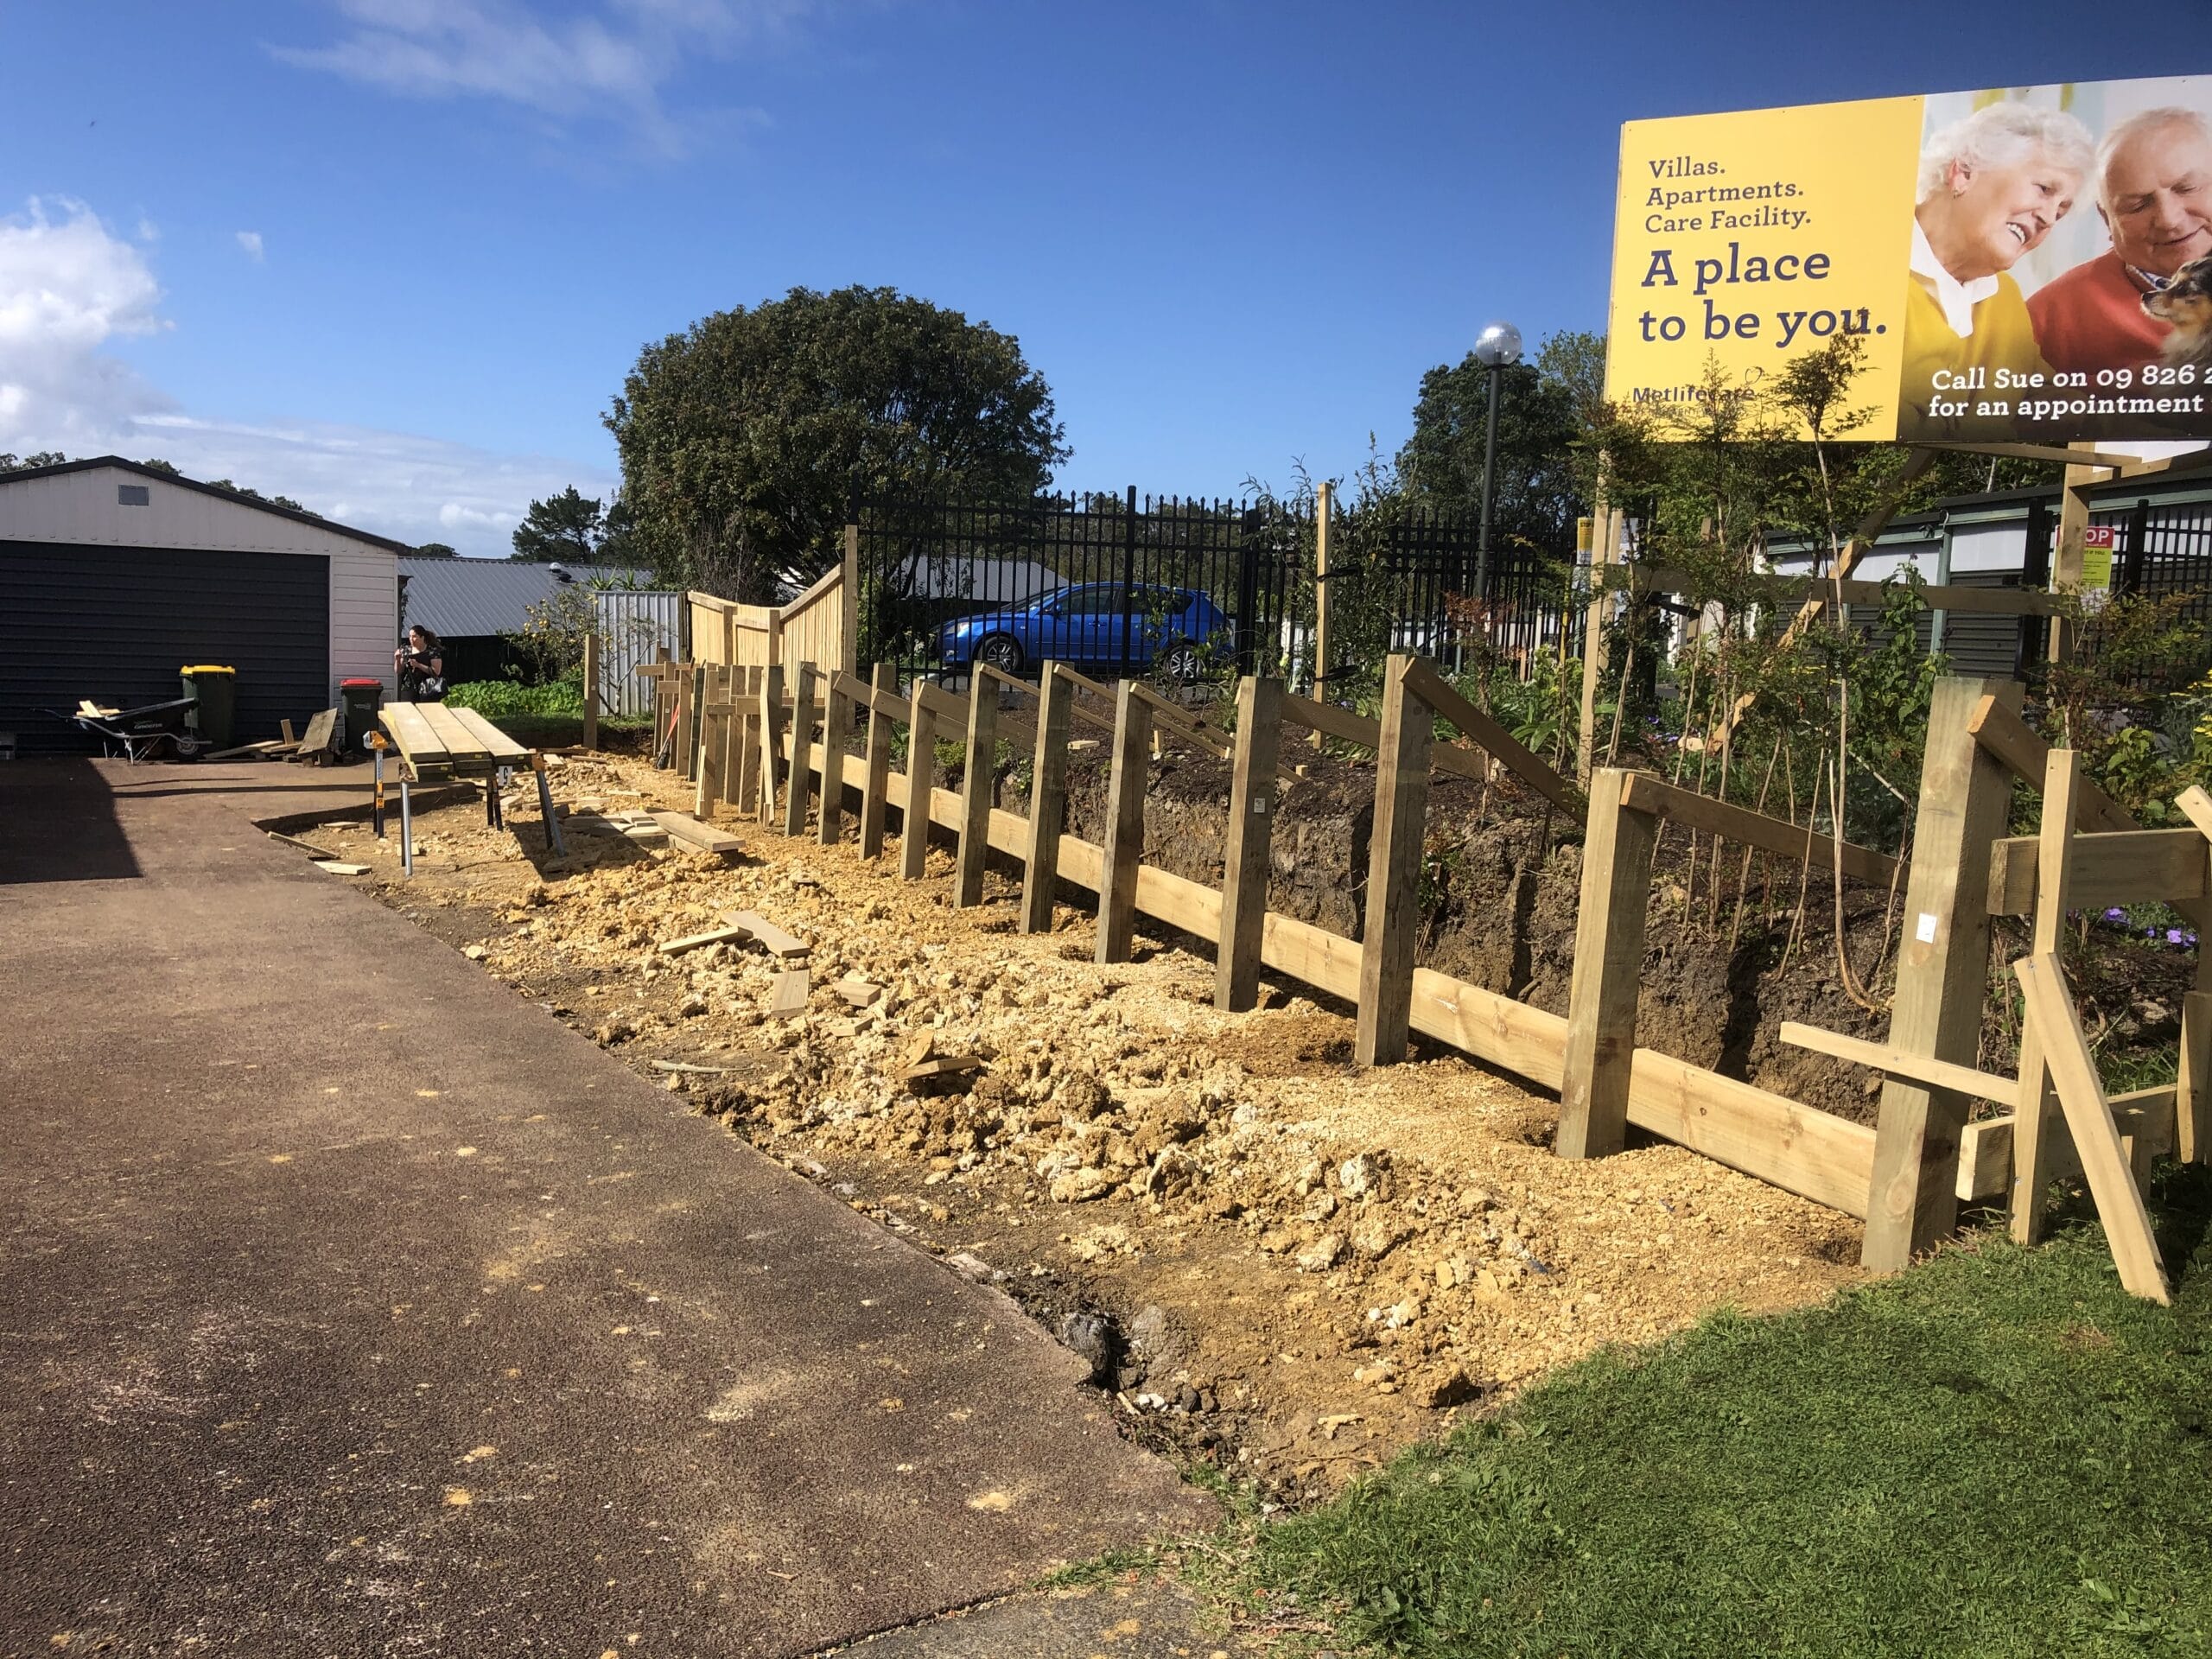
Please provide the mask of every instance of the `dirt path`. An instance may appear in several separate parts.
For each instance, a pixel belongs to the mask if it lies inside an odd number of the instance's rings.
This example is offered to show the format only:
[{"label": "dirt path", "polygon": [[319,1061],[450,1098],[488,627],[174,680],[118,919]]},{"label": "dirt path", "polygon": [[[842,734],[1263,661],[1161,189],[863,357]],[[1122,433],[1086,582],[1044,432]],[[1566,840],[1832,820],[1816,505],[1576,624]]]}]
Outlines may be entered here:
[{"label": "dirt path", "polygon": [[[1815,1300],[1856,1276],[1857,1224],[1662,1143],[1592,1165],[1558,1160],[1548,1150],[1554,1103],[1440,1050],[1381,1072],[1350,1067],[1351,1020],[1286,984],[1269,984],[1261,1012],[1225,1017],[1211,1007],[1211,960],[1166,939],[1141,938],[1137,963],[1093,966],[1090,915],[1065,906],[1050,936],[1014,932],[1016,882],[995,870],[980,909],[951,909],[949,855],[933,849],[930,878],[909,884],[846,843],[830,849],[740,823],[748,851],[737,863],[576,833],[570,860],[546,865],[534,814],[499,837],[461,808],[424,817],[416,881],[391,884],[391,853],[359,830],[318,833],[331,850],[376,865],[385,899],[643,1071],[897,1233],[998,1284],[1089,1356],[1133,1433],[1257,1482],[1271,1500],[1304,1500],[1555,1365],[1611,1342],[1649,1340],[1721,1304],[1764,1311]],[[811,996],[803,1018],[767,1017],[778,965],[754,946],[720,945],[671,958],[654,948],[750,907],[810,942]],[[558,772],[563,800],[616,809],[683,804],[689,791],[640,762],[574,759]],[[972,1076],[909,1084],[906,1059],[924,1032],[936,1054],[974,1053],[984,1063]],[[834,988],[850,975],[882,993],[857,1007]]]}]

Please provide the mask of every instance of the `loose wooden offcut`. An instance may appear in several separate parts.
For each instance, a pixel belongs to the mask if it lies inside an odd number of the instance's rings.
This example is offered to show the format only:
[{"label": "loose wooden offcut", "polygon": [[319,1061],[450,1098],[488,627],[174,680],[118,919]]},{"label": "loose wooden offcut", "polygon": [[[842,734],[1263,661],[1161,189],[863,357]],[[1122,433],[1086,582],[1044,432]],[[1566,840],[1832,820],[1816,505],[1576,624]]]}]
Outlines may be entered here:
[{"label": "loose wooden offcut", "polygon": [[863,1008],[871,1005],[882,995],[882,987],[855,976],[848,976],[835,982],[833,988],[840,997],[856,1008]]},{"label": "loose wooden offcut", "polygon": [[779,974],[773,984],[768,1015],[772,1018],[787,1018],[803,1014],[806,1009],[810,991],[810,971],[803,968],[786,970]]},{"label": "loose wooden offcut", "polygon": [[670,836],[709,854],[726,856],[740,852],[743,844],[739,837],[713,825],[700,823],[681,812],[661,810],[652,813],[652,820]]},{"label": "loose wooden offcut", "polygon": [[718,944],[741,942],[751,937],[751,930],[743,926],[734,925],[663,942],[657,947],[660,955],[673,956]]},{"label": "loose wooden offcut", "polygon": [[982,1068],[986,1063],[979,1055],[964,1053],[930,1058],[909,1068],[905,1074],[906,1081],[920,1081],[938,1077],[974,1071]]},{"label": "loose wooden offcut", "polygon": [[726,919],[734,926],[742,928],[773,956],[787,958],[804,957],[810,953],[810,945],[752,911],[732,912]]},{"label": "loose wooden offcut", "polygon": [[366,865],[333,860],[317,860],[315,867],[329,874],[342,876],[356,876],[369,874],[372,867]]}]

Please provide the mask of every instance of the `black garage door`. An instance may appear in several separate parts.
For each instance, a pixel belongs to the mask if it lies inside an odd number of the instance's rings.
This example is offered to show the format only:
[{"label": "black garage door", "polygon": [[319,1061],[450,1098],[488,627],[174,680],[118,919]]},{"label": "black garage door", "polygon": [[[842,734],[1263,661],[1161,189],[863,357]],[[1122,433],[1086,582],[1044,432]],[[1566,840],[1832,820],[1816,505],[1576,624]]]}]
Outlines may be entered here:
[{"label": "black garage door", "polygon": [[179,669],[187,664],[223,664],[237,668],[238,742],[276,737],[283,718],[299,722],[328,703],[328,561],[324,556],[111,547],[0,541],[0,731],[13,730],[26,753],[80,751],[91,746],[79,734],[35,710],[73,710],[81,697],[124,709],[181,696]]}]

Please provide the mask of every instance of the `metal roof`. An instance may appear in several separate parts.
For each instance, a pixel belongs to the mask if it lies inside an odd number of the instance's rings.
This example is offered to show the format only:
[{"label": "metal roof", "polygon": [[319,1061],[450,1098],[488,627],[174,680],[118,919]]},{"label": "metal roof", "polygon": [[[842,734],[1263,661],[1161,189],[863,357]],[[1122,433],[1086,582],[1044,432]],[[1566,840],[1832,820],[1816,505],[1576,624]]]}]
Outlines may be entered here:
[{"label": "metal roof", "polygon": [[[528,623],[527,606],[550,599],[563,585],[551,563],[485,558],[403,556],[397,562],[402,583],[404,620],[408,626],[424,624],[442,639],[486,636],[521,631]],[[594,578],[650,580],[650,573],[616,565],[562,564],[579,588]]]},{"label": "metal roof", "polygon": [[35,480],[100,468],[116,468],[148,479],[188,489],[404,555],[413,551],[409,544],[329,520],[314,513],[285,507],[264,499],[244,493],[116,455],[106,455],[0,474],[0,487]]}]

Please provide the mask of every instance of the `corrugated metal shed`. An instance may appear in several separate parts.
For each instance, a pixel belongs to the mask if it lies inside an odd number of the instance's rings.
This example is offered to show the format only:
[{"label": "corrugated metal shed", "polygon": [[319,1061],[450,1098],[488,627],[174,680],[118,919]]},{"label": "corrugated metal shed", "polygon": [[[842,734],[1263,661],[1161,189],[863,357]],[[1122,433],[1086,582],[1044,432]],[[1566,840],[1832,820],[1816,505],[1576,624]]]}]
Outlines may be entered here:
[{"label": "corrugated metal shed", "polygon": [[[528,623],[527,607],[550,599],[563,585],[552,565],[531,562],[486,559],[402,556],[398,561],[405,626],[425,625],[443,639],[482,637],[521,631]],[[631,575],[641,584],[649,582],[649,573],[618,566],[570,564],[563,566],[581,589],[595,579],[619,581]]]}]

